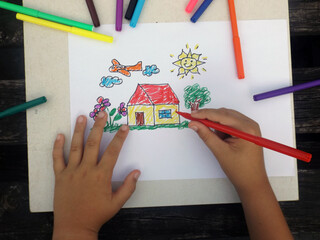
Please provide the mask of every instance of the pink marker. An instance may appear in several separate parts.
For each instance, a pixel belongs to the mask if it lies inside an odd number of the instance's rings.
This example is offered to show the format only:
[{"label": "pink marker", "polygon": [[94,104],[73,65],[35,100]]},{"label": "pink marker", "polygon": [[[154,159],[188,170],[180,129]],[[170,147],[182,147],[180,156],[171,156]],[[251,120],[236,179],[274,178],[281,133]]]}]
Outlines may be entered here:
[{"label": "pink marker", "polygon": [[187,13],[191,13],[198,1],[199,0],[190,0],[185,10]]}]

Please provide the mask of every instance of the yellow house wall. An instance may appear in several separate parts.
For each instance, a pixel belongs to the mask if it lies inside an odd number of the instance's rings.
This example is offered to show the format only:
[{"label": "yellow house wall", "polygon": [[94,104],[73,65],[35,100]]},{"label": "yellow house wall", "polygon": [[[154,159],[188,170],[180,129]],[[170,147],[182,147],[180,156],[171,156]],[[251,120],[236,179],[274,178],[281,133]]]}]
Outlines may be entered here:
[{"label": "yellow house wall", "polygon": [[154,125],[154,119],[153,110],[153,106],[137,105],[135,106],[128,106],[128,125],[138,125],[136,124],[136,120],[135,113],[138,112],[144,112],[144,125]]},{"label": "yellow house wall", "polygon": [[[179,115],[175,112],[178,111],[178,105],[155,105],[155,124],[178,124],[180,123],[179,119]],[[160,119],[159,116],[159,110],[168,110],[171,109],[171,114],[172,118],[166,118]]]}]

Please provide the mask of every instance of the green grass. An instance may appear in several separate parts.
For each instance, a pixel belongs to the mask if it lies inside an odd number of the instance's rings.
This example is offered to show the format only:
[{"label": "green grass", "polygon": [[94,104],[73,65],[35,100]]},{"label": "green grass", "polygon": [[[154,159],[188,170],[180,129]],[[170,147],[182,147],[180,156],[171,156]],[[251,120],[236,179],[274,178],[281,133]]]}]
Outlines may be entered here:
[{"label": "green grass", "polygon": [[[163,124],[151,126],[130,126],[130,130],[153,130],[163,128],[176,128],[181,129],[188,128],[188,121],[183,121],[182,123],[178,124]],[[121,126],[122,125],[115,124],[112,126],[111,127],[108,123],[105,128],[104,126],[104,132],[110,132],[110,133],[118,131]]]}]

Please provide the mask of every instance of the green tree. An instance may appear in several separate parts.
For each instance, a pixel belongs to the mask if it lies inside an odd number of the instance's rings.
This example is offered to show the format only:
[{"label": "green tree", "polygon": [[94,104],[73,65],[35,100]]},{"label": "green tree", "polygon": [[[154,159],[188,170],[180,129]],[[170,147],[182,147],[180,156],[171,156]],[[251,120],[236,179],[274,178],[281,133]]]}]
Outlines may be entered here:
[{"label": "green tree", "polygon": [[206,104],[211,102],[210,93],[210,91],[205,87],[200,88],[199,84],[194,84],[193,86],[189,86],[185,87],[184,91],[184,95],[185,107],[188,108],[186,109],[197,110],[202,107]]}]

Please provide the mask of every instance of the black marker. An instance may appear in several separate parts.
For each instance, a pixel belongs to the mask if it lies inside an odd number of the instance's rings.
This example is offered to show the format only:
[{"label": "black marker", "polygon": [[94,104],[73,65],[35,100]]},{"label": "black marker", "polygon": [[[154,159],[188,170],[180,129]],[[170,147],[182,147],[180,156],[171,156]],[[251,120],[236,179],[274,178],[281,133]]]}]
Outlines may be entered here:
[{"label": "black marker", "polygon": [[137,3],[138,0],[131,0],[129,4],[128,8],[126,12],[125,17],[127,20],[131,20],[131,19],[133,15],[133,13],[136,7]]}]

